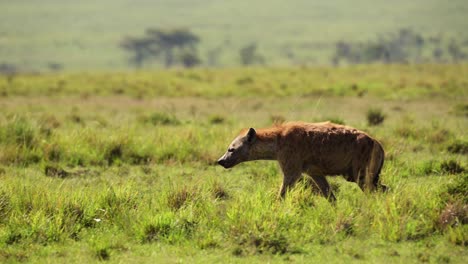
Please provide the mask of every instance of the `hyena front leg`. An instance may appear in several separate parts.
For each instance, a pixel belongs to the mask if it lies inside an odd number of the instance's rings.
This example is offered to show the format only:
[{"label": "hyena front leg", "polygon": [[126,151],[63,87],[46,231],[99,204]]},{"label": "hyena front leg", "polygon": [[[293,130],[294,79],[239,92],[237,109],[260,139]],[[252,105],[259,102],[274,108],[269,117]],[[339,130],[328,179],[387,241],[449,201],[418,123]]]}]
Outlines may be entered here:
[{"label": "hyena front leg", "polygon": [[282,198],[284,198],[287,191],[294,186],[294,185],[298,180],[301,176],[302,172],[300,166],[295,165],[297,164],[280,163],[281,168],[283,172],[283,182],[279,195]]}]

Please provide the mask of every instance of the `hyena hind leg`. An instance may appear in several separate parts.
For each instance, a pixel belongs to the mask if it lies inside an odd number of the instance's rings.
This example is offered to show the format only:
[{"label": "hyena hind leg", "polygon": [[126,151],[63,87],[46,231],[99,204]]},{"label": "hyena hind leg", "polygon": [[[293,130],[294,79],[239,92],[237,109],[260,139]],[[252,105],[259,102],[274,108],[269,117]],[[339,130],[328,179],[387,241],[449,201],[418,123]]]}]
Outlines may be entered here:
[{"label": "hyena hind leg", "polygon": [[331,201],[335,201],[336,199],[326,178],[324,177],[326,176],[315,175],[311,173],[308,173],[309,175],[313,180],[315,184],[319,189],[324,197]]}]

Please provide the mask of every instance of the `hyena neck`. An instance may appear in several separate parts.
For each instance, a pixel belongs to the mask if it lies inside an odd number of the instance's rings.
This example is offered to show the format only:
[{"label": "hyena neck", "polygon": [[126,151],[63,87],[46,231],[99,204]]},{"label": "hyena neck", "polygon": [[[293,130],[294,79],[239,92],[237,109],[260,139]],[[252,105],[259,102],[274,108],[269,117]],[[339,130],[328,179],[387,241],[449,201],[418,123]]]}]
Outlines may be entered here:
[{"label": "hyena neck", "polygon": [[276,160],[277,156],[277,135],[276,131],[258,131],[256,141],[251,148],[250,156],[252,160]]}]

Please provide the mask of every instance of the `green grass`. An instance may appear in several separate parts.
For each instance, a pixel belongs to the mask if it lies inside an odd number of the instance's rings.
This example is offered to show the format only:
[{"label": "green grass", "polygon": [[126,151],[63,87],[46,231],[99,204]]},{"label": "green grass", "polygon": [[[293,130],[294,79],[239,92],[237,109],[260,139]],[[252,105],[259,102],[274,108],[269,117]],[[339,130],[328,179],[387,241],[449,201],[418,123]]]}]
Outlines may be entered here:
[{"label": "green grass", "polygon": [[[11,76],[0,76],[0,95],[5,97],[14,96],[34,97],[41,96],[79,96],[84,100],[91,96],[122,96],[140,99],[159,97],[199,97],[204,98],[264,96],[270,98],[298,96],[305,97],[329,96],[354,97],[370,96],[388,99],[412,99],[424,97],[449,98],[466,97],[468,78],[466,74],[468,70],[468,64],[455,64],[453,65],[381,65],[334,68],[330,67],[260,68],[207,69],[175,70],[151,72],[147,71],[112,73],[87,73],[39,74]],[[463,115],[462,109],[464,102],[460,102],[449,109],[459,115]]]},{"label": "green grass", "polygon": [[[72,4],[56,0],[44,0],[39,7],[31,1],[3,1],[0,5],[0,53],[1,63],[10,63],[25,71],[46,71],[54,64],[60,64],[65,70],[126,69],[129,56],[117,46],[125,36],[140,36],[148,28],[188,28],[201,37],[199,50],[201,58],[207,66],[234,66],[240,63],[239,50],[249,44],[257,43],[259,52],[269,65],[279,65],[328,64],[334,52],[335,43],[342,40],[354,42],[375,40],[382,35],[392,34],[403,28],[410,28],[426,36],[444,36],[446,42],[453,38],[460,43],[466,42],[466,15],[468,8],[466,1],[460,0],[445,3],[438,1],[395,1],[388,3],[365,0],[351,2],[342,0],[320,1],[296,0],[288,3],[278,0],[256,0],[247,2],[191,1],[136,1],[132,4],[122,0],[106,1],[82,1]],[[430,54],[433,50],[426,50],[424,55]],[[218,54],[210,61],[210,54]]]},{"label": "green grass", "polygon": [[[418,263],[422,262],[463,263],[467,255],[468,223],[467,200],[468,160],[464,149],[468,124],[466,117],[453,110],[466,102],[464,65],[429,66],[364,66],[348,68],[194,70],[113,74],[72,74],[22,75],[0,81],[6,94],[0,100],[0,262],[139,262],[214,262],[255,263],[292,261],[301,263],[320,262]],[[222,155],[230,142],[243,127],[266,127],[278,120],[321,121],[330,118],[363,129],[383,143],[387,155],[381,179],[391,190],[387,193],[363,193],[356,185],[338,177],[329,179],[338,201],[333,205],[302,183],[292,190],[283,201],[276,199],[282,177],[276,162],[261,161],[242,164],[228,171],[215,164],[215,160]],[[385,116],[385,121],[376,127],[368,125],[367,114],[370,108],[379,108]],[[368,92],[358,94],[355,88],[343,89],[354,85]],[[56,83],[67,83],[62,90],[55,90]],[[247,77],[254,81],[237,83],[238,79]],[[171,83],[176,86],[157,86],[164,83]],[[112,92],[118,83],[119,93]]]}]

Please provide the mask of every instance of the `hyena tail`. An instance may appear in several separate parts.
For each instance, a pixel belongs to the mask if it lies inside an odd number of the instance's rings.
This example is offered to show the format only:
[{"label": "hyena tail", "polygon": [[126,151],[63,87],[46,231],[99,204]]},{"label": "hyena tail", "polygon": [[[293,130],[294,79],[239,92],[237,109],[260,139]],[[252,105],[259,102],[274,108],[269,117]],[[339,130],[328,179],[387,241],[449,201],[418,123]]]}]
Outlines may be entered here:
[{"label": "hyena tail", "polygon": [[374,143],[370,165],[370,175],[369,175],[372,179],[372,183],[375,189],[376,188],[385,191],[389,188],[388,187],[380,183],[380,174],[384,163],[385,153],[381,144],[377,141],[374,142]]}]

